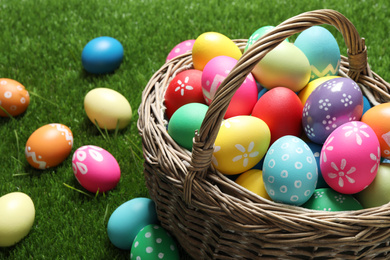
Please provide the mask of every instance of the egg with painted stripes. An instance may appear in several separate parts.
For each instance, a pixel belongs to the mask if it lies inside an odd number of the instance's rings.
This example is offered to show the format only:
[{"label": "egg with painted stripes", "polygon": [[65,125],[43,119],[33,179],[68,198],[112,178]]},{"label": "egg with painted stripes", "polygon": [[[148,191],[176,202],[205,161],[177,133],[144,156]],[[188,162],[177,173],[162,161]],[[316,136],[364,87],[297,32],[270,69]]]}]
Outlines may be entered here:
[{"label": "egg with painted stripes", "polygon": [[68,157],[71,152],[73,144],[73,135],[71,130],[66,126],[62,124],[56,123],[51,123],[43,126],[34,131],[27,140],[25,148],[25,155],[28,162],[34,168],[43,170],[49,168],[54,167],[60,164]]}]

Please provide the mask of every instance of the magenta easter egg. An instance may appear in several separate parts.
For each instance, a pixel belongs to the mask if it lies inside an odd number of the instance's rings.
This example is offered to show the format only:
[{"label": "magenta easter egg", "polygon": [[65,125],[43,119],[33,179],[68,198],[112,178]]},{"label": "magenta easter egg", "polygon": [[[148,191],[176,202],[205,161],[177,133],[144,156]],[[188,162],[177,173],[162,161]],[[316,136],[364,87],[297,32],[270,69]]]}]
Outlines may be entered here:
[{"label": "magenta easter egg", "polygon": [[327,138],[321,151],[320,160],[320,166],[323,178],[332,189],[344,194],[353,194],[363,190],[375,179],[380,162],[380,148],[378,139],[371,127],[364,123],[359,121],[353,121],[344,124],[335,129]]},{"label": "magenta easter egg", "polygon": [[206,104],[203,95],[202,87],[201,85],[202,71],[193,69],[189,69],[181,72],[176,75],[169,84],[164,97],[164,104],[166,108],[165,113],[169,119],[178,108],[186,104],[193,103],[199,103]]},{"label": "magenta easter egg", "polygon": [[79,148],[73,153],[72,164],[73,171],[77,180],[84,188],[93,193],[100,192],[105,192],[115,188],[120,179],[120,167],[114,156],[102,148],[91,145],[87,145]]},{"label": "magenta easter egg", "polygon": [[174,47],[169,53],[166,59],[166,63],[167,62],[172,59],[187,52],[193,51],[192,50],[192,48],[194,44],[195,40],[196,39],[192,39],[188,40],[181,42]]},{"label": "magenta easter egg", "polygon": [[257,102],[252,111],[252,115],[261,119],[267,124],[271,132],[271,144],[281,137],[287,135],[300,136],[302,131],[302,126],[301,122],[302,116],[302,111],[303,107],[298,96],[290,89],[283,87],[276,87],[266,92]]},{"label": "magenta easter egg", "polygon": [[[237,63],[236,59],[226,56],[217,56],[209,61],[203,69],[202,80],[202,84],[203,94],[206,102],[209,106],[213,99],[218,88],[222,82]],[[251,73],[250,73],[242,84],[235,93],[232,98],[228,107],[224,119],[241,115],[249,115],[257,101],[258,92],[257,89],[257,85]]]},{"label": "magenta easter egg", "polygon": [[363,110],[363,96],[358,84],[351,79],[342,77],[329,80],[323,83],[315,89],[313,91],[308,98],[303,109],[302,122],[304,130],[308,138],[313,142],[321,144],[325,141],[329,134],[342,124],[352,121],[360,120]]}]

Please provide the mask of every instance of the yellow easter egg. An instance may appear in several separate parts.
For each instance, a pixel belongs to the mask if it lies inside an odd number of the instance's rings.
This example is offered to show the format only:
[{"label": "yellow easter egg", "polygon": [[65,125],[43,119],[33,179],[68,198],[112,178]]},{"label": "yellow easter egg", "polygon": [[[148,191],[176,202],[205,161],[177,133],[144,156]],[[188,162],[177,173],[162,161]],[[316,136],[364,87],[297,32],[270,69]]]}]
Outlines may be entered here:
[{"label": "yellow easter egg", "polygon": [[258,118],[250,116],[236,116],[223,121],[215,141],[212,163],[215,168],[222,173],[228,175],[235,175],[246,171],[254,167],[264,156],[270,144],[270,131],[266,123],[262,120]]},{"label": "yellow easter egg", "polygon": [[224,35],[220,33],[214,32],[207,32],[200,35],[195,41],[192,50],[192,56],[194,68],[198,70],[202,70],[209,61],[215,57],[220,56],[226,56],[231,57],[237,60],[242,56],[242,52],[238,47],[231,39]]},{"label": "yellow easter egg", "polygon": [[252,73],[258,83],[267,89],[271,89],[277,87],[285,87],[290,89],[295,92],[300,91],[310,81],[311,69],[310,64],[307,58],[303,52],[293,44],[285,41],[284,41],[264,56],[262,60],[256,65],[252,71]]},{"label": "yellow easter egg", "polygon": [[256,194],[264,198],[271,200],[265,188],[262,175],[262,171],[258,169],[252,169],[250,170],[245,172],[241,174],[240,175],[235,181],[238,184]]},{"label": "yellow easter egg", "polygon": [[35,209],[34,204],[30,197],[26,194],[21,192],[12,192],[0,197],[0,247],[8,247],[13,245],[17,243],[25,237],[30,231],[33,225],[35,217]]},{"label": "yellow easter egg", "polygon": [[317,88],[318,86],[327,81],[334,78],[338,78],[340,76],[326,76],[324,77],[318,78],[314,80],[309,82],[298,94],[298,96],[300,99],[303,105],[305,105],[306,101],[313,90]]}]

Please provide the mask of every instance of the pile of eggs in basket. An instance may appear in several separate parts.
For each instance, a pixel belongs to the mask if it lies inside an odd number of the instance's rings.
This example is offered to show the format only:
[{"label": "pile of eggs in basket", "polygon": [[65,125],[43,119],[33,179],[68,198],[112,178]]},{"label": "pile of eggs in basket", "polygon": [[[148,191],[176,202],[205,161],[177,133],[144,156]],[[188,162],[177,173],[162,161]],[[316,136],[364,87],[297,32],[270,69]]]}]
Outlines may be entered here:
[{"label": "pile of eggs in basket", "polygon": [[[293,44],[287,39],[267,54],[254,68],[234,94],[229,104],[215,141],[212,162],[213,167],[250,191],[273,201],[314,209],[331,211],[360,209],[382,205],[390,201],[390,196],[385,187],[390,184],[390,164],[383,163],[383,159],[390,159],[390,123],[390,102],[372,107],[357,83],[350,79],[338,75],[341,62],[339,45],[333,35],[324,27],[314,26],[299,34]],[[173,74],[165,93],[164,102],[168,133],[177,144],[191,151],[195,130],[199,129],[218,88],[242,56],[241,50],[231,39],[217,32],[205,32],[195,40],[187,40],[177,45],[168,55],[167,62],[188,51],[192,51],[193,68]],[[256,40],[274,27],[265,25],[251,35],[244,50],[244,54]]]}]

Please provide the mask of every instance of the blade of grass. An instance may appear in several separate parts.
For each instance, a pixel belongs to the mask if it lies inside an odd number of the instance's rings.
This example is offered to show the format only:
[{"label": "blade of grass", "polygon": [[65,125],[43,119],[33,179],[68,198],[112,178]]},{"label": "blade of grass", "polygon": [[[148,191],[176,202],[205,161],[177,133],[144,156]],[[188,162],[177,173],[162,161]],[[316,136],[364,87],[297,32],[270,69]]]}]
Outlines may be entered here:
[{"label": "blade of grass", "polygon": [[63,183],[64,187],[65,185],[66,187],[71,189],[82,194],[87,196],[91,198],[93,198],[93,196],[85,192],[75,188],[65,183]]},{"label": "blade of grass", "polygon": [[1,106],[0,105],[0,109],[6,113],[9,118],[11,118],[15,123],[16,119],[10,114],[9,113],[6,109]]},{"label": "blade of grass", "polygon": [[95,125],[100,133],[106,141],[107,139],[108,141],[108,134],[106,137],[103,132],[99,126],[97,121],[95,118]]},{"label": "blade of grass", "polygon": [[59,105],[51,101],[50,100],[43,97],[34,92],[30,91],[29,90],[29,94],[39,98],[57,107],[59,107]]}]

